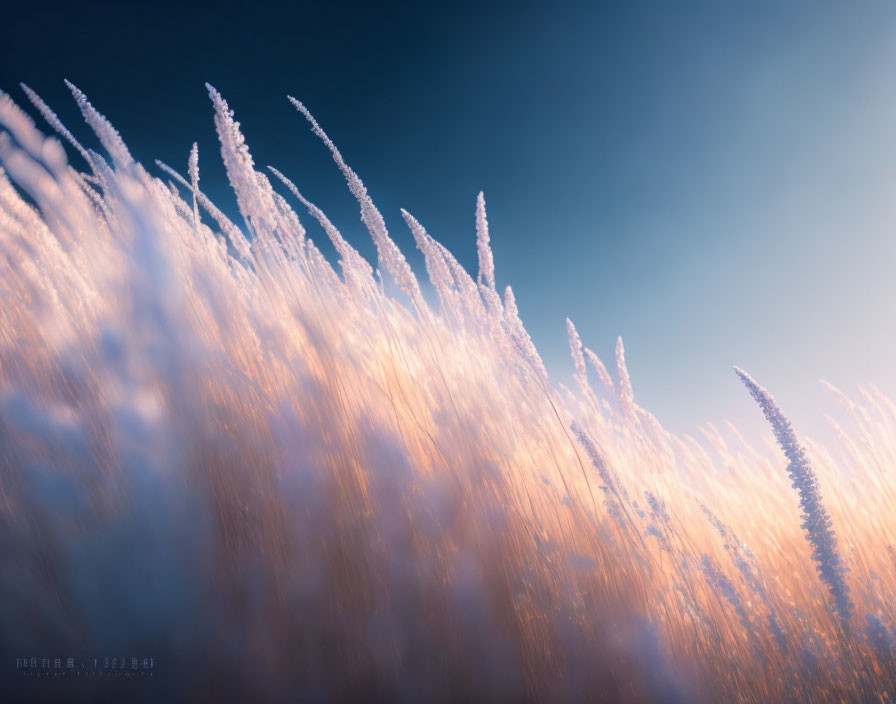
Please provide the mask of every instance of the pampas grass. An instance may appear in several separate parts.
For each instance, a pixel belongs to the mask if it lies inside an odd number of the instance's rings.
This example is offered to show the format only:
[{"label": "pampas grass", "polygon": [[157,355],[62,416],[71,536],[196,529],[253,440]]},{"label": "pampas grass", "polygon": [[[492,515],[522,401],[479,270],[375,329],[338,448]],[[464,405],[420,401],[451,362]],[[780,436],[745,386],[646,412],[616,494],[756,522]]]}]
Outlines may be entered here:
[{"label": "pampas grass", "polygon": [[[785,453],[747,444],[732,425],[706,429],[704,440],[670,434],[635,401],[620,339],[616,381],[568,323],[577,389],[551,380],[509,286],[498,296],[489,232],[482,195],[471,213],[480,270],[473,278],[411,213],[402,213],[422,253],[437,299],[431,305],[360,179],[303,105],[293,99],[344,175],[378,251],[377,267],[365,261],[331,221],[278,169],[275,185],[255,166],[241,128],[223,97],[209,87],[223,161],[244,223],[236,225],[201,191],[199,150],[185,154],[186,176],[161,163],[152,173],[136,162],[111,124],[72,86],[73,96],[105,152],[84,145],[32,91],[24,89],[35,108],[84,161],[84,171],[7,96],[0,97],[0,498],[0,649],[8,665],[18,656],[153,656],[158,670],[152,687],[130,689],[126,696],[178,700],[616,701],[649,702],[887,701],[893,697],[892,631],[896,597],[892,478],[894,406],[875,391],[852,403],[831,444],[800,442],[768,393],[739,371]],[[75,697],[110,696],[108,679],[76,683]],[[37,682],[10,678],[13,700],[47,693]],[[333,242],[340,261],[336,270],[313,243],[321,233]],[[586,358],[600,378],[599,393],[589,387]]]},{"label": "pampas grass", "polygon": [[834,601],[837,611],[844,623],[848,623],[854,608],[849,596],[849,588],[845,581],[846,568],[838,551],[837,540],[829,513],[824,505],[816,476],[807,458],[805,450],[800,446],[790,423],[778,407],[773,397],[744,371],[735,366],[735,370],[771,425],[779,444],[789,462],[787,471],[798,494],[803,518],[802,525],[813,548],[812,556],[816,563],[819,576],[828,588]]}]

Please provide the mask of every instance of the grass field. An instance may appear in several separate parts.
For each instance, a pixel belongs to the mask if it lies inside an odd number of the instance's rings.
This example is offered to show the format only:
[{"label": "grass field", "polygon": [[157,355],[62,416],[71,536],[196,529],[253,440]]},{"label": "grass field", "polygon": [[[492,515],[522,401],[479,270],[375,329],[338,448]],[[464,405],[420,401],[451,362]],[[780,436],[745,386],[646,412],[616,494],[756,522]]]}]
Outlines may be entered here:
[{"label": "grass field", "polygon": [[[342,169],[378,251],[372,267],[285,175],[255,165],[227,103],[210,87],[222,158],[244,222],[233,224],[201,193],[196,149],[182,170],[138,165],[112,127],[74,86],[73,93],[106,155],[83,147],[34,94],[27,93],[59,138],[47,138],[9,97],[0,102],[0,420],[0,650],[10,663],[20,653],[150,653],[180,699],[221,701],[222,693],[257,700],[760,702],[890,701],[896,694],[893,648],[896,583],[894,540],[896,406],[872,387],[850,398],[831,388],[831,407],[841,414],[825,444],[798,435],[765,389],[737,370],[778,441],[751,447],[731,424],[707,425],[698,438],[672,435],[635,402],[620,339],[612,375],[568,322],[574,389],[552,382],[524,326],[511,289],[496,290],[484,198],[471,211],[481,264],[475,278],[408,213],[402,214],[426,260],[427,280],[419,283],[362,184],[301,104],[293,100]],[[311,238],[329,236],[340,257],[334,269]],[[84,173],[69,165],[61,142],[87,164]]]}]

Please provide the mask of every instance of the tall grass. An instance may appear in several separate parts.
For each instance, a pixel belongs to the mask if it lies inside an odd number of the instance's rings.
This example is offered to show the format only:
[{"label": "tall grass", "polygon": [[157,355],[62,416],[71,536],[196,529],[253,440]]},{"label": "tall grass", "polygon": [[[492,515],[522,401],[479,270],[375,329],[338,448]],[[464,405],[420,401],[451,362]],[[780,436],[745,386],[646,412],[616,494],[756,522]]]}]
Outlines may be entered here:
[{"label": "tall grass", "polygon": [[844,624],[848,624],[854,608],[849,596],[849,589],[845,581],[846,568],[838,551],[837,541],[830,516],[823,503],[816,476],[806,456],[805,450],[799,445],[789,420],[784,416],[771,395],[745,372],[735,366],[736,372],[760,407],[771,425],[779,444],[789,462],[787,471],[798,494],[803,517],[803,527],[813,548],[813,556],[820,577],[830,591],[837,610]]},{"label": "tall grass", "polygon": [[[157,679],[126,696],[178,700],[618,701],[653,702],[889,701],[894,696],[893,619],[896,614],[893,519],[896,408],[875,389],[849,400],[830,447],[796,436],[768,393],[739,371],[785,452],[747,445],[733,426],[706,426],[701,440],[669,433],[635,401],[620,339],[615,381],[568,321],[577,389],[553,383],[524,325],[510,286],[499,296],[483,196],[472,213],[480,270],[473,278],[411,213],[402,213],[423,255],[436,300],[430,303],[363,184],[301,102],[291,100],[329,150],[356,200],[379,257],[376,270],[287,176],[272,168],[277,187],[256,166],[229,105],[209,87],[222,157],[244,224],[236,225],[201,191],[199,149],[185,156],[185,176],[166,164],[151,172],[135,162],[109,122],[72,86],[75,99],[106,155],[83,145],[32,91],[24,89],[34,107],[85,162],[74,168],[56,138],[46,137],[8,96],[0,97],[0,485],[0,682],[18,698],[46,693],[39,683],[15,679],[16,655],[150,655],[157,661]],[[313,243],[320,232],[333,242],[339,259],[336,270]],[[103,696],[108,680],[75,683],[77,696]],[[586,359],[601,382],[592,388]]]}]

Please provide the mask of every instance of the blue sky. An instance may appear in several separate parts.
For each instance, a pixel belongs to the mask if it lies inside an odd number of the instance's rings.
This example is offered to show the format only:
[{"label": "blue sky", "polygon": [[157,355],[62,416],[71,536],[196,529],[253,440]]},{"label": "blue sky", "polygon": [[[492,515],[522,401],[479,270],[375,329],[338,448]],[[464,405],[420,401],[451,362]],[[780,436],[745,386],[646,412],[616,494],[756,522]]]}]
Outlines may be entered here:
[{"label": "blue sky", "polygon": [[191,142],[199,140],[203,185],[225,210],[234,210],[217,151],[204,81],[211,81],[231,103],[259,164],[275,164],[319,204],[365,254],[374,257],[354,205],[329,157],[284,98],[290,93],[306,103],[366,183],[398,242],[423,272],[398,210],[405,206],[468,267],[475,267],[474,196],[485,190],[499,285],[513,285],[523,317],[555,377],[570,373],[563,318],[571,316],[585,342],[609,363],[617,334],[624,337],[637,400],[673,430],[692,431],[699,422],[729,418],[753,427],[761,420],[730,368],[740,364],[771,390],[802,428],[814,429],[821,420],[819,377],[851,390],[859,383],[875,383],[895,395],[893,270],[896,214],[896,5],[884,3],[784,2],[529,3],[452,4],[255,3],[211,8],[60,3],[13,8],[0,35],[0,87],[18,97],[20,79],[45,96],[71,126],[78,121],[61,79],[73,80],[118,127],[138,159],[184,165]]}]

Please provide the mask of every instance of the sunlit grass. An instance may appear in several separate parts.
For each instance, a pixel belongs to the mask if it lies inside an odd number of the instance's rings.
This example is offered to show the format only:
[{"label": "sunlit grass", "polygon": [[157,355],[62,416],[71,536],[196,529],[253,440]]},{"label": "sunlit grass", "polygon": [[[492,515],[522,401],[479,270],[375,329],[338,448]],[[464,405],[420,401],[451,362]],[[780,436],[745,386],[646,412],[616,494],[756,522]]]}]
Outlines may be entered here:
[{"label": "sunlit grass", "polygon": [[[46,650],[154,652],[183,697],[354,698],[514,701],[888,701],[893,695],[894,542],[893,523],[896,407],[873,388],[854,401],[833,390],[842,411],[827,444],[777,433],[783,446],[807,450],[798,472],[772,444],[751,448],[730,425],[707,425],[699,439],[672,435],[635,402],[619,340],[615,380],[568,322],[576,390],[553,384],[519,316],[511,289],[497,292],[483,198],[473,211],[481,272],[472,278],[410,213],[403,214],[425,259],[434,301],[431,306],[366,191],[316,123],[312,123],[348,179],[380,257],[375,271],[282,173],[282,194],[254,164],[226,103],[211,89],[223,160],[245,222],[238,228],[201,194],[195,149],[183,177],[163,165],[167,183],[135,163],[113,129],[74,87],[75,99],[109,156],[83,148],[31,92],[32,102],[90,166],[85,174],[70,166],[58,141],[44,136],[8,97],[0,103],[0,323],[0,629],[3,654]],[[801,505],[831,532],[807,531],[788,471],[818,494]],[[338,271],[319,253],[302,223],[331,238],[340,258]],[[819,578],[815,567],[834,554],[839,561]]]}]

